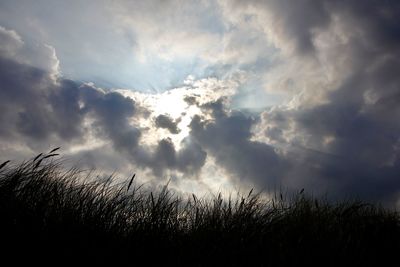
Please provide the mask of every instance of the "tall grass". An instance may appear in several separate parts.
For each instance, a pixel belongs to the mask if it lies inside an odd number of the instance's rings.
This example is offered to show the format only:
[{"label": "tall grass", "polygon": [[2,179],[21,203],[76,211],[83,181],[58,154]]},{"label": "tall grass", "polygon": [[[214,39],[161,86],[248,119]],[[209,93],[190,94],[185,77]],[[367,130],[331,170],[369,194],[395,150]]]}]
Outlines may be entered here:
[{"label": "tall grass", "polygon": [[365,203],[352,201],[333,203],[306,196],[303,191],[287,200],[280,194],[272,200],[266,200],[253,191],[224,199],[221,194],[210,198],[199,198],[194,195],[183,197],[175,195],[168,190],[167,186],[156,192],[147,191],[134,182],[134,176],[124,183],[114,184],[111,177],[105,180],[90,179],[90,175],[77,169],[64,170],[61,161],[54,160],[55,150],[18,165],[11,165],[8,161],[0,166],[0,231],[2,243],[5,248],[1,250],[4,257],[18,252],[13,261],[29,260],[86,261],[93,263],[101,263],[137,265],[144,262],[148,265],[162,264],[167,265],[202,266],[218,265],[227,266],[292,266],[302,264],[318,266],[364,266],[397,265],[397,254],[400,248],[399,213]]}]

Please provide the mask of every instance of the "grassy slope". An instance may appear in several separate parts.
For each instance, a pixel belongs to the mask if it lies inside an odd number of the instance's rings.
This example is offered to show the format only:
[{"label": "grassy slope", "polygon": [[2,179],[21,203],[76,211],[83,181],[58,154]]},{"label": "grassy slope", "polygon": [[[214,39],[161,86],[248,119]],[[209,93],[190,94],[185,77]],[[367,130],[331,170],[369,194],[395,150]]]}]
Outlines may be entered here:
[{"label": "grassy slope", "polygon": [[44,154],[35,159],[17,166],[3,166],[0,171],[0,231],[3,248],[3,258],[17,252],[16,261],[87,261],[91,263],[117,262],[137,266],[140,262],[198,266],[222,265],[227,266],[292,266],[304,263],[317,266],[377,266],[395,259],[400,247],[400,229],[398,213],[358,202],[350,202],[331,204],[298,194],[290,200],[278,198],[268,202],[253,193],[233,199],[224,199],[219,195],[212,199],[199,199],[194,196],[184,199],[174,196],[165,188],[159,192],[146,192],[133,184],[128,188],[129,183],[112,186],[107,182],[79,182],[82,175],[78,170],[63,171],[61,164]]}]

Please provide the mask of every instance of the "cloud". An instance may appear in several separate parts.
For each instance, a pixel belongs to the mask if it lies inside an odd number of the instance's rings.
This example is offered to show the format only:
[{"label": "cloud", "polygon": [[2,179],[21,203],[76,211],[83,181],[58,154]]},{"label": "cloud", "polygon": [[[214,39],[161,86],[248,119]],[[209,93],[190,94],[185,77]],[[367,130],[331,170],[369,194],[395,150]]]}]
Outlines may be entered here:
[{"label": "cloud", "polygon": [[[105,9],[96,6],[96,10],[111,14],[107,28],[107,39],[98,33],[89,34],[88,28],[78,29],[74,22],[63,31],[58,31],[45,21],[27,15],[42,31],[44,42],[52,45],[33,45],[32,40],[23,38],[15,31],[0,27],[0,135],[2,143],[13,144],[22,152],[23,145],[36,152],[50,143],[72,144],[71,153],[96,162],[108,161],[115,154],[118,161],[144,171],[153,176],[196,177],[205,182],[199,175],[212,165],[228,173],[232,184],[252,184],[268,190],[280,185],[295,192],[303,187],[316,194],[328,193],[334,197],[356,195],[366,199],[395,203],[400,195],[400,185],[396,178],[400,165],[400,128],[399,123],[400,79],[397,71],[400,67],[400,27],[397,21],[400,14],[400,4],[396,1],[346,1],[342,0],[300,1],[221,1],[182,2],[177,1],[135,3],[119,1]],[[121,73],[113,72],[117,76],[154,82],[165,91],[150,94],[126,89],[101,89],[93,83],[84,83],[67,79],[57,55],[72,62],[84,54],[91,58],[76,71],[97,71],[94,63],[105,64],[100,56],[111,47],[122,47],[120,52],[113,50],[111,62],[106,69],[121,69]],[[64,31],[72,39],[77,55],[71,56],[65,46]],[[261,113],[237,109],[246,105],[263,109]],[[104,21],[95,16],[88,16],[95,25],[103,25]],[[252,105],[248,99],[255,99],[259,103]],[[129,45],[121,41],[121,35]]]},{"label": "cloud", "polygon": [[[60,77],[54,77],[52,71],[29,65],[23,56],[6,48],[0,56],[0,132],[1,142],[11,142],[17,149],[17,144],[22,146],[27,145],[32,153],[39,153],[51,146],[63,146],[70,150],[70,155],[89,161],[85,165],[93,167],[95,163],[103,162],[114,154],[118,160],[123,154],[126,160],[138,168],[151,170],[155,176],[161,176],[169,172],[179,172],[188,175],[195,175],[205,163],[206,154],[200,146],[189,138],[184,138],[178,150],[169,138],[156,139],[156,144],[145,144],[141,142],[142,132],[147,130],[139,122],[149,120],[149,116],[155,117],[156,128],[165,128],[175,135],[181,133],[177,125],[181,119],[173,119],[167,115],[154,116],[153,111],[143,106],[144,95],[140,95],[140,104],[136,103],[134,99],[115,91],[106,91],[89,83],[82,84]],[[5,30],[1,40],[8,45],[19,41],[23,50],[23,43],[15,32]],[[49,56],[43,59],[50,58],[54,54],[49,50]],[[118,162],[113,161],[115,166],[121,166]],[[105,166],[111,166],[108,162]]]},{"label": "cloud", "polygon": [[80,87],[81,94],[83,103],[82,112],[95,116],[95,120],[92,125],[103,138],[109,138],[113,143],[116,150],[125,150],[130,151],[136,148],[141,134],[140,130],[136,127],[130,125],[130,119],[134,116],[136,111],[135,102],[131,99],[124,96],[116,92],[105,92],[92,86],[85,85]]},{"label": "cloud", "polygon": [[15,55],[17,49],[21,47],[23,44],[23,42],[21,38],[16,32],[12,30],[8,30],[3,27],[0,26],[0,41],[2,45],[0,49],[0,54],[4,57],[11,57]]},{"label": "cloud", "polygon": [[246,116],[242,113],[236,112],[229,113],[225,110],[223,97],[216,101],[202,105],[202,109],[211,113],[211,119],[206,119],[198,115],[194,117],[190,125],[190,136],[195,140],[209,153],[216,159],[216,163],[222,166],[231,176],[236,178],[236,182],[240,181],[246,184],[251,183],[267,190],[279,185],[279,180],[285,172],[285,164],[278,156],[273,147],[264,143],[251,140],[252,135],[251,128],[257,122],[253,118]]},{"label": "cloud", "polygon": [[12,60],[18,63],[25,65],[31,66],[42,70],[48,72],[54,80],[58,74],[59,76],[59,61],[56,55],[55,50],[52,46],[47,44],[35,45],[26,45],[19,34],[16,31],[7,29],[1,26],[0,27],[0,41],[2,44],[2,48],[0,49],[0,53],[3,58]]},{"label": "cloud", "polygon": [[170,117],[171,116],[160,114],[162,115],[157,116],[155,120],[155,123],[156,127],[161,128],[167,129],[173,134],[178,134],[180,131],[177,125],[180,121],[179,119],[175,121]]},{"label": "cloud", "polygon": [[[313,48],[307,51],[297,49],[295,56],[317,59],[319,66],[324,68],[325,76],[336,81],[327,83],[322,87],[310,86],[294,97],[292,103],[275,107],[269,111],[265,111],[258,132],[262,134],[266,141],[283,150],[283,159],[291,163],[291,176],[295,177],[287,185],[295,187],[304,186],[321,193],[326,192],[340,197],[352,195],[356,195],[366,199],[393,202],[399,196],[400,184],[396,178],[400,166],[398,145],[400,136],[399,117],[399,109],[396,104],[400,93],[400,80],[394,71],[399,68],[400,29],[394,17],[400,14],[400,5],[393,1],[384,2],[368,1],[361,6],[355,1],[321,1],[315,6],[322,5],[329,15],[328,22],[303,25],[304,30],[310,32],[315,29],[313,35],[292,35],[296,44],[303,41],[306,36]],[[296,19],[286,15],[286,11],[275,13],[294,25]],[[298,16],[306,16],[311,9],[305,12],[300,7]],[[308,71],[318,73],[317,64]],[[286,26],[284,30],[287,35],[292,31]],[[320,95],[316,99],[313,94]]]},{"label": "cloud", "polygon": [[[142,154],[136,156],[136,160],[143,166],[149,167],[153,172],[156,177],[163,178],[162,175],[172,171],[179,171],[183,173],[187,176],[197,174],[201,169],[205,163],[207,154],[198,143],[197,143],[188,139],[183,140],[181,149],[177,151],[172,141],[168,137],[158,141],[156,148],[152,154],[149,150],[142,150]],[[182,177],[182,179],[186,179],[189,177]]]},{"label": "cloud", "polygon": [[[1,105],[2,109],[0,120],[3,136],[26,137],[32,139],[33,144],[39,142],[45,143],[54,138],[60,142],[67,142],[76,139],[85,139],[83,123],[86,117],[93,116],[95,121],[92,127],[97,128],[99,133],[107,135],[113,142],[117,149],[135,147],[141,132],[129,125],[129,118],[135,115],[135,104],[131,99],[127,98],[116,92],[104,92],[99,89],[85,85],[80,86],[75,82],[61,78],[55,80],[52,71],[29,65],[21,55],[16,55],[16,59],[10,59],[12,54],[3,55],[0,58]],[[1,40],[7,43],[16,39],[16,33],[8,30],[9,37]],[[52,58],[53,54],[49,49],[49,55],[42,59]]]},{"label": "cloud", "polygon": [[[79,133],[79,128],[81,117],[78,111],[77,101],[78,97],[77,86],[72,82],[66,80],[62,81],[57,86],[54,82],[51,74],[40,69],[19,63],[0,56],[1,106],[0,122],[3,126],[0,134],[4,136],[12,136],[18,133],[37,140],[45,140],[52,132],[64,139],[71,138]],[[66,115],[64,120],[61,116]]]},{"label": "cloud", "polygon": [[252,11],[257,13],[260,20],[266,22],[267,27],[272,24],[275,28],[270,30],[269,34],[273,34],[272,39],[276,42],[278,47],[284,47],[281,42],[285,40],[289,42],[295,50],[301,53],[306,53],[314,51],[313,39],[314,29],[322,28],[329,24],[330,16],[329,11],[326,7],[326,1],[312,1],[302,0],[294,2],[285,0],[283,1],[274,0],[264,1],[255,1],[241,2],[239,1],[233,1],[238,5],[244,5],[250,7]]},{"label": "cloud", "polygon": [[[108,93],[86,85],[80,85],[73,81],[59,77],[55,79],[54,72],[50,69],[41,69],[28,63],[30,57],[25,59],[23,43],[14,31],[6,31],[0,41],[6,43],[13,43],[16,39],[21,45],[17,51],[10,53],[8,49],[0,55],[0,134],[2,143],[7,142],[15,142],[27,146],[33,151],[42,152],[51,145],[68,147],[85,143],[89,136],[87,132],[96,130],[112,140],[116,148],[124,147],[134,147],[139,134],[128,125],[128,118],[134,115],[134,102],[117,93]],[[52,63],[54,54],[51,50],[47,50],[49,55],[42,58],[44,65],[47,58]],[[93,117],[95,121],[89,129],[85,128],[89,117]]]},{"label": "cloud", "polygon": [[[132,80],[139,78],[132,73],[134,57],[132,50],[135,46],[135,36],[125,34],[115,27],[115,15],[110,12],[111,3],[107,4],[95,1],[60,3],[55,4],[51,1],[41,0],[35,3],[28,1],[22,1],[18,2],[7,0],[0,3],[0,25],[6,25],[21,35],[27,45],[25,48],[34,50],[38,47],[43,47],[47,44],[56,50],[64,77],[78,81],[92,81],[104,87],[118,87],[131,85]],[[39,63],[45,54],[32,51],[25,53],[34,59],[35,63]],[[118,66],[118,73],[112,66]]]}]

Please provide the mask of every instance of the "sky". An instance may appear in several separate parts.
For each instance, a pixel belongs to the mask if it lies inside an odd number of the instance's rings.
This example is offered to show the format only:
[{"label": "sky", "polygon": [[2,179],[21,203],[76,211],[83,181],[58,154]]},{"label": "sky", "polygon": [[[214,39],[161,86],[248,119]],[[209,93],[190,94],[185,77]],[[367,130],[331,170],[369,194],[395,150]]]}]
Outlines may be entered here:
[{"label": "sky", "polygon": [[337,199],[357,198],[394,207],[400,207],[400,2],[395,0],[273,0],[123,1],[2,0],[0,7],[0,160],[22,161],[58,146],[67,162],[88,170],[93,169],[100,173],[117,173],[121,179],[129,178],[134,171],[139,182],[152,186],[164,185],[168,180],[170,188],[182,193],[208,194],[254,189],[270,193],[280,190],[291,193],[305,189],[309,194]]}]

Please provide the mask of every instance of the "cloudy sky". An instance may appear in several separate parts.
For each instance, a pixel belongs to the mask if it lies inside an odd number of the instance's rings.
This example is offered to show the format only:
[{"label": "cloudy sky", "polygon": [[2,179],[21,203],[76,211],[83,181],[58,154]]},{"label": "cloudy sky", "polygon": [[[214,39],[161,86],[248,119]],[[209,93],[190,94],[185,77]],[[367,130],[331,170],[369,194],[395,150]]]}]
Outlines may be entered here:
[{"label": "cloudy sky", "polygon": [[178,191],[201,193],[255,189],[270,192],[280,188],[292,193],[303,188],[311,194],[340,198],[356,197],[400,207],[400,2],[396,0],[277,0],[122,1],[2,0],[0,7],[0,159],[20,161],[61,145],[63,155],[71,162],[87,169],[94,168],[103,173],[117,172],[123,179],[136,171],[139,181],[154,185],[163,184],[170,179],[170,186]]}]

